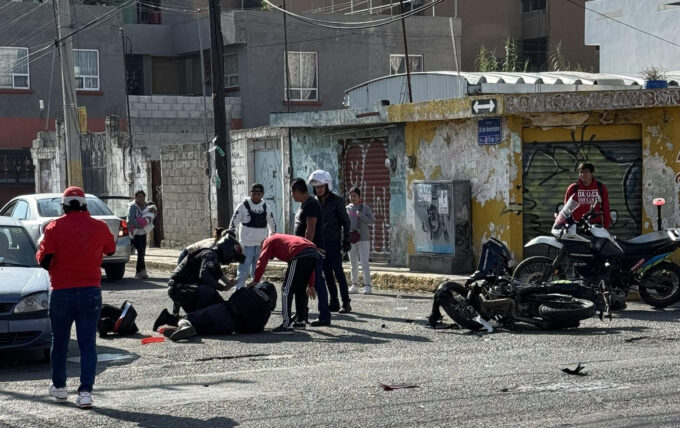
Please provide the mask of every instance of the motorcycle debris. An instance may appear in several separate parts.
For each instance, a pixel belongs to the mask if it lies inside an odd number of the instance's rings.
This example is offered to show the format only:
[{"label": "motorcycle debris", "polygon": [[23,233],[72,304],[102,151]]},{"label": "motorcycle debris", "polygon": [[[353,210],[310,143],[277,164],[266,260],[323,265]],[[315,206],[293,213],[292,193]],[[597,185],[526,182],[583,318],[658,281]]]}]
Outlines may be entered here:
[{"label": "motorcycle debris", "polygon": [[581,371],[586,367],[579,362],[577,366],[574,370],[567,368],[562,369],[563,372],[568,374],[571,375],[582,376],[586,376],[589,374]]},{"label": "motorcycle debris", "polygon": [[400,389],[404,389],[419,388],[419,386],[417,385],[403,384],[387,384],[379,383],[380,386],[383,390],[388,391],[396,390]]},{"label": "motorcycle debris", "polygon": [[490,333],[491,332],[493,332],[493,327],[485,320],[480,316],[482,315],[478,315],[474,318],[474,322],[475,321],[482,325],[485,330]]}]

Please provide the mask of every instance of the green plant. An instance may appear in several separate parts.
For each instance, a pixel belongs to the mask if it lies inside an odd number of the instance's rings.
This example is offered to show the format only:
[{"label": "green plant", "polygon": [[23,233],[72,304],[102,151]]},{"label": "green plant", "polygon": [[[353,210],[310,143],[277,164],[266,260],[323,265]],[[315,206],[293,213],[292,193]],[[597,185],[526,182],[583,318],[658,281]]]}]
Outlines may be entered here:
[{"label": "green plant", "polygon": [[495,50],[492,51],[488,49],[486,49],[484,45],[482,45],[475,59],[475,69],[480,72],[486,72],[499,71],[499,62],[495,54]]},{"label": "green plant", "polygon": [[641,74],[643,75],[644,79],[648,81],[661,80],[666,80],[667,74],[666,70],[660,68],[655,66],[647,66],[641,70]]}]

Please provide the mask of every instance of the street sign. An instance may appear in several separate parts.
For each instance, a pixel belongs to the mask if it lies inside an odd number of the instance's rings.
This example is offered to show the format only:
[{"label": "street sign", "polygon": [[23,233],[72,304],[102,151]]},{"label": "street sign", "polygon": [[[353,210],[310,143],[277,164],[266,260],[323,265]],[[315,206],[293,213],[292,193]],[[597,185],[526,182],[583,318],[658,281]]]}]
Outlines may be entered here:
[{"label": "street sign", "polygon": [[501,142],[502,130],[502,121],[500,117],[495,118],[481,119],[478,122],[478,144],[483,145],[489,145],[498,144]]},{"label": "street sign", "polygon": [[472,111],[475,114],[484,114],[495,113],[497,110],[497,101],[493,99],[479,99],[473,101],[471,105]]}]

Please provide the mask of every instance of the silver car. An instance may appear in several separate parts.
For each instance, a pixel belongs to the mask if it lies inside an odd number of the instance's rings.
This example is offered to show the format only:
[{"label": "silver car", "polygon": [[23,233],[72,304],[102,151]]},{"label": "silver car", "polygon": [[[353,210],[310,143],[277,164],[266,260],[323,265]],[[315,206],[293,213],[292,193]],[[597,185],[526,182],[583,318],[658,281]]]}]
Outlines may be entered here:
[{"label": "silver car", "polygon": [[[23,225],[35,243],[38,243],[42,236],[44,229],[49,222],[63,215],[62,204],[62,195],[57,193],[44,193],[18,196],[8,202],[0,211],[0,216],[11,217],[20,221]],[[116,241],[116,252],[110,256],[103,256],[102,267],[106,273],[107,278],[111,280],[119,280],[124,276],[125,266],[130,259],[131,243],[126,221],[114,215],[107,205],[94,195],[86,194],[86,199],[89,213],[93,217],[106,222]]]},{"label": "silver car", "polygon": [[50,285],[48,273],[37,264],[36,257],[36,246],[32,239],[19,221],[6,217],[0,217],[0,287],[0,351],[12,349],[17,350],[42,349],[44,358],[48,361],[51,338],[50,322],[48,316],[48,294]]}]

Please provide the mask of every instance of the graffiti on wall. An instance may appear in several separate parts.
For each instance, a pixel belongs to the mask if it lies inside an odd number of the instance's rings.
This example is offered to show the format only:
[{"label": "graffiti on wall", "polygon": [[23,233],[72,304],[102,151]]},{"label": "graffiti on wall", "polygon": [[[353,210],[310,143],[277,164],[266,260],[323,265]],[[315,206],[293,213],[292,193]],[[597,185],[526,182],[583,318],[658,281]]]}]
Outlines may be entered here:
[{"label": "graffiti on wall", "polygon": [[612,222],[609,232],[622,238],[635,236],[641,232],[642,209],[641,204],[641,163],[641,141],[613,141],[595,142],[594,137],[586,141],[576,142],[577,137],[572,131],[572,141],[568,142],[524,144],[523,167],[524,201],[523,205],[524,235],[525,242],[536,236],[549,233],[554,221],[554,213],[561,208],[567,187],[578,179],[577,166],[582,161],[591,162],[595,167],[595,178],[607,186]]}]

